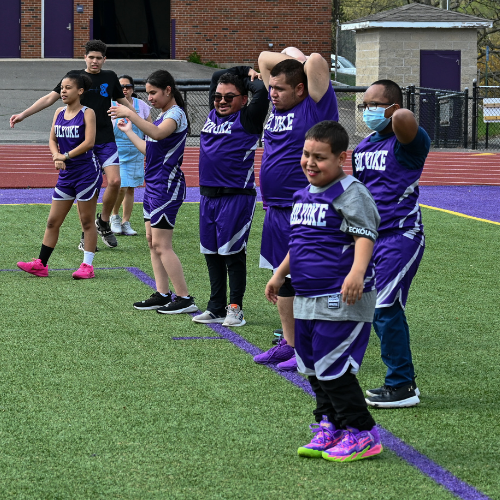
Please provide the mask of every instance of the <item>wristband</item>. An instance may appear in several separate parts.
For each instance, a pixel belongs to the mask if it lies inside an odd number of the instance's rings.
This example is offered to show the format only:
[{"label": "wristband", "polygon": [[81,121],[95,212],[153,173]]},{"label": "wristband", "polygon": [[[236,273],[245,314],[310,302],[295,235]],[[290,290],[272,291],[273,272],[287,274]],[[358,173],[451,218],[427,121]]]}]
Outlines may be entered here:
[{"label": "wristband", "polygon": [[70,153],[66,152],[64,153],[65,159],[65,161],[70,159],[69,154]]}]

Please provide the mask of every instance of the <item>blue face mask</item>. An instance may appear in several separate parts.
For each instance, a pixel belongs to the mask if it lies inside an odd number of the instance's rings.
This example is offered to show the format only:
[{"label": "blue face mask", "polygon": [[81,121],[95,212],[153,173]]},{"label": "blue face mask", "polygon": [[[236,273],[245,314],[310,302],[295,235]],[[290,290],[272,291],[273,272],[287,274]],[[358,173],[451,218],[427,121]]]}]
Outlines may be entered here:
[{"label": "blue face mask", "polygon": [[363,119],[368,128],[377,132],[380,132],[385,129],[390,122],[390,118],[384,118],[385,108],[378,108],[372,111],[366,108],[363,113]]}]

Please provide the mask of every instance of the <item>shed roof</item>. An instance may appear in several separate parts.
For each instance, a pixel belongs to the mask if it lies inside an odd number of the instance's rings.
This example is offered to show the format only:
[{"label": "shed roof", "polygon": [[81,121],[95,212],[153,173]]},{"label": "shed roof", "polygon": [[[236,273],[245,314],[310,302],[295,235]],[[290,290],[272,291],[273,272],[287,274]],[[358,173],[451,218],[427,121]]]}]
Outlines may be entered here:
[{"label": "shed roof", "polygon": [[491,20],[417,3],[412,3],[401,7],[385,11],[362,18],[361,18],[341,24],[341,30],[355,30],[381,28],[478,28],[492,27],[493,23]]}]

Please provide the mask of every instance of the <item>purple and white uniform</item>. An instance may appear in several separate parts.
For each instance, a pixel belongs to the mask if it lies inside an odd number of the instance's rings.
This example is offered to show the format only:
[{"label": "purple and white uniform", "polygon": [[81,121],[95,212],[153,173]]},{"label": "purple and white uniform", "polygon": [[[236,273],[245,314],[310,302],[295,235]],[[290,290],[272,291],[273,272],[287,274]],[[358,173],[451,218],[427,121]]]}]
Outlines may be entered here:
[{"label": "purple and white uniform", "polygon": [[176,122],[177,128],[169,137],[156,141],[146,135],[146,157],[145,178],[146,186],[143,204],[144,220],[150,220],[152,228],[157,225],[163,218],[170,227],[174,227],[177,213],[186,195],[186,187],[184,175],[181,169],[187,133],[187,119],[183,110],[179,106],[175,105],[159,116],[154,125],[158,126],[166,119],[171,118]]},{"label": "purple and white uniform", "polygon": [[[102,175],[101,170],[92,149],[86,152],[73,158],[66,160],[66,170],[59,170],[59,177],[52,196],[52,200],[68,200],[89,201],[98,193],[102,183]],[[54,124],[54,132],[57,138],[60,153],[64,154],[71,151],[81,144],[85,139],[85,127],[84,114],[87,107],[84,106],[71,120],[67,120],[63,117],[66,111],[66,106],[58,115]]]},{"label": "purple and white uniform", "polygon": [[248,132],[241,123],[241,110],[229,116],[218,116],[214,108],[212,109],[200,134],[200,150],[199,171],[201,191],[213,191],[215,196],[200,196],[200,253],[227,255],[237,253],[246,248],[256,203],[254,168],[255,151],[259,141],[259,134]]},{"label": "purple and white uniform", "polygon": [[289,224],[284,222],[290,218],[293,195],[296,191],[305,187],[308,183],[300,165],[305,136],[306,132],[315,124],[324,120],[333,120],[338,121],[338,113],[336,96],[331,84],[321,100],[317,104],[309,95],[292,109],[285,111],[278,111],[274,106],[264,129],[264,151],[260,173],[260,185],[264,206],[268,207],[265,218],[262,237],[260,267],[267,268],[275,270],[286,256],[288,249],[287,245],[290,229]]},{"label": "purple and white uniform", "polygon": [[370,141],[370,136],[364,139],[353,151],[353,167],[355,177],[365,184],[375,199],[381,218],[379,236],[374,249],[374,260],[377,272],[377,307],[390,307],[398,300],[404,309],[412,280],[416,273],[424,251],[425,241],[419,200],[419,180],[424,167],[410,169],[402,165],[396,157],[395,149],[399,144],[395,135],[391,134],[386,139],[375,142]]},{"label": "purple and white uniform", "polygon": [[310,186],[295,193],[291,219],[290,256],[290,268],[293,286],[297,294],[294,301],[295,333],[295,347],[299,371],[306,375],[314,375],[322,381],[341,377],[351,365],[351,373],[357,373],[367,347],[376,299],[374,266],[371,261],[366,271],[362,299],[349,306],[342,302],[341,287],[354,262],[354,236],[365,237],[375,242],[377,236],[377,227],[380,220],[374,200],[366,188],[350,175],[323,188]]}]

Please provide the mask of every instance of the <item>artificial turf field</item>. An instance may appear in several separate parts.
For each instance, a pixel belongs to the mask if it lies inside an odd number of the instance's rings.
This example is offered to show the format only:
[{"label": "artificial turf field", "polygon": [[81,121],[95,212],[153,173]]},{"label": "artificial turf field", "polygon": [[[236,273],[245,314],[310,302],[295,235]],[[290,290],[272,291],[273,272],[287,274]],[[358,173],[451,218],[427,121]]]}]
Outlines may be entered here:
[{"label": "artificial turf field", "polygon": [[[298,458],[296,448],[310,441],[313,398],[276,373],[253,362],[250,356],[226,340],[175,340],[171,337],[215,336],[208,327],[192,323],[189,315],[169,316],[134,310],[131,303],[149,297],[153,290],[124,269],[96,270],[96,280],[74,281],[69,270],[51,271],[47,280],[20,272],[1,272],[0,359],[0,498],[55,499],[101,498],[342,499],[449,499],[457,497],[387,449],[378,457],[347,464]],[[372,411],[377,423],[459,478],[492,498],[500,498],[499,365],[499,333],[498,296],[500,226],[426,208],[422,209],[428,246],[412,289],[407,309],[421,402],[416,408]],[[271,347],[272,330],[279,326],[277,310],[264,299],[263,291],[270,273],[257,267],[263,212],[258,204],[248,250],[249,276],[244,308],[247,325],[234,331],[264,351]],[[1,205],[0,210],[1,270],[16,270],[16,261],[37,258],[49,209],[47,205]],[[184,267],[189,290],[203,311],[210,294],[204,257],[199,254],[197,204],[184,204],[177,219],[173,243]],[[138,237],[119,237],[118,249],[101,248],[94,261],[95,268],[136,267],[153,276],[138,204],[131,225],[140,231]],[[75,208],[62,227],[59,243],[49,263],[50,269],[77,269],[83,255],[75,249],[81,236]],[[363,389],[380,386],[385,369],[380,359],[378,337],[373,333],[359,377]]]}]

